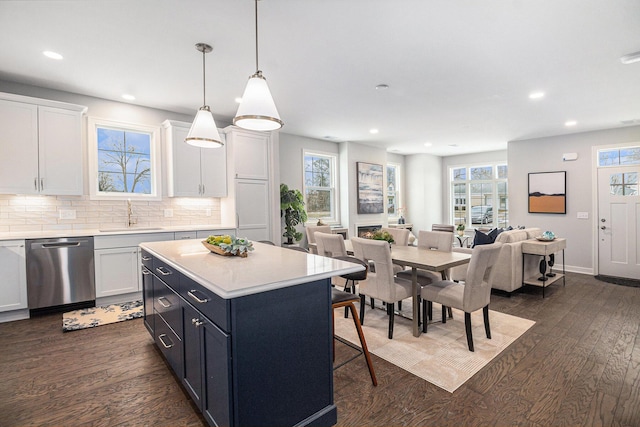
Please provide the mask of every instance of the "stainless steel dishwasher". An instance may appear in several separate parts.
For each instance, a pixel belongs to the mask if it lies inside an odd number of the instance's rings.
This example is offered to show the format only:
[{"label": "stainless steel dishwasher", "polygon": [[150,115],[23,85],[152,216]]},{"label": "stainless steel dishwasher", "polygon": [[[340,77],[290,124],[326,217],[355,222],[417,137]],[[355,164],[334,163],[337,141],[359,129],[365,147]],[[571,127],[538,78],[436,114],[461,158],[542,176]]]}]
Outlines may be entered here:
[{"label": "stainless steel dishwasher", "polygon": [[26,240],[26,255],[28,306],[30,310],[39,310],[63,305],[86,306],[95,306],[94,249],[94,244],[92,235],[87,237],[39,239]]}]

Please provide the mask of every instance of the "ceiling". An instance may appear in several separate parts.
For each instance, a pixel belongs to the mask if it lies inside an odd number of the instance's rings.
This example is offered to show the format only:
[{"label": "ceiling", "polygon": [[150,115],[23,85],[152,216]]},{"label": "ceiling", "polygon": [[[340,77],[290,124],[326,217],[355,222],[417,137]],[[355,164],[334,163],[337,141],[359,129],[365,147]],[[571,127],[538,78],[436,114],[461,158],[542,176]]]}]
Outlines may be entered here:
[{"label": "ceiling", "polygon": [[[620,56],[640,50],[640,0],[263,0],[258,3],[259,29],[259,62],[285,125],[281,132],[334,141],[353,141],[403,154],[420,153],[447,155],[506,149],[507,141],[640,124],[640,62],[623,66]],[[236,98],[242,95],[247,79],[255,70],[255,40],[254,1],[250,0],[116,0],[24,1],[0,0],[0,79],[126,102],[120,97],[125,92],[137,97],[132,103],[192,115],[202,103],[202,56],[193,45],[202,41],[215,47],[207,56],[206,99],[218,121],[229,123],[237,110]],[[50,60],[41,54],[47,49],[64,55],[61,61]],[[536,100],[528,99],[532,91],[544,91],[545,97]],[[565,127],[567,120],[578,121],[574,127]],[[380,83],[390,86],[385,90],[375,89]]]}]

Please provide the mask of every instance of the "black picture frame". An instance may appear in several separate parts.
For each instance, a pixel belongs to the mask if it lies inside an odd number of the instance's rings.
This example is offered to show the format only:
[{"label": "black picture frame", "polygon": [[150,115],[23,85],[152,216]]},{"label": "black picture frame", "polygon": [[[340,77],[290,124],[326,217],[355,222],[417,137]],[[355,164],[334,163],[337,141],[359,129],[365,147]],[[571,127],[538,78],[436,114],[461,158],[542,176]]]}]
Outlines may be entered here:
[{"label": "black picture frame", "polygon": [[536,172],[528,174],[528,213],[558,214],[566,214],[566,171],[555,171],[551,172]]}]

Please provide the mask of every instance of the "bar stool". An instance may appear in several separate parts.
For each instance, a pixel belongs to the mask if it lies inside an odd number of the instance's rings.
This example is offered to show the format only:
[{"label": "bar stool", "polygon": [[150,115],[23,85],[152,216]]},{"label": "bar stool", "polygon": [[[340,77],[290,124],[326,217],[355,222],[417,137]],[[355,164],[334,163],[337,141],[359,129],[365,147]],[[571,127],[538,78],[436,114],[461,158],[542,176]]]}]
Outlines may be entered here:
[{"label": "bar stool", "polygon": [[[332,296],[332,320],[334,332],[333,353],[333,357],[335,362],[335,339],[358,351],[356,355],[341,363],[333,368],[335,370],[361,355],[364,355],[373,385],[377,387],[377,380],[368,349],[360,321],[354,303],[355,301],[359,301],[359,297],[353,294],[333,288],[331,288]],[[353,321],[356,328],[361,345],[361,348],[342,338],[335,335],[335,323],[334,310],[342,307],[351,310]]]}]

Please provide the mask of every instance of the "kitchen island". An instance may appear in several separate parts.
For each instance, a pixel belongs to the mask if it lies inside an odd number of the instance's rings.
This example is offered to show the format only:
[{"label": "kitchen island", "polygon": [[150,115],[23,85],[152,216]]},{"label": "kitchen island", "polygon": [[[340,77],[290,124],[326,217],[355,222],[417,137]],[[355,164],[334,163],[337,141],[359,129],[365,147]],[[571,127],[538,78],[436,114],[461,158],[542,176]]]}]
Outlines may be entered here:
[{"label": "kitchen island", "polygon": [[223,256],[209,252],[198,240],[142,243],[142,251],[145,324],[168,363],[210,425],[334,425],[338,419],[333,399],[331,305],[330,277],[362,270],[359,265],[254,242],[255,249],[247,257]]}]

